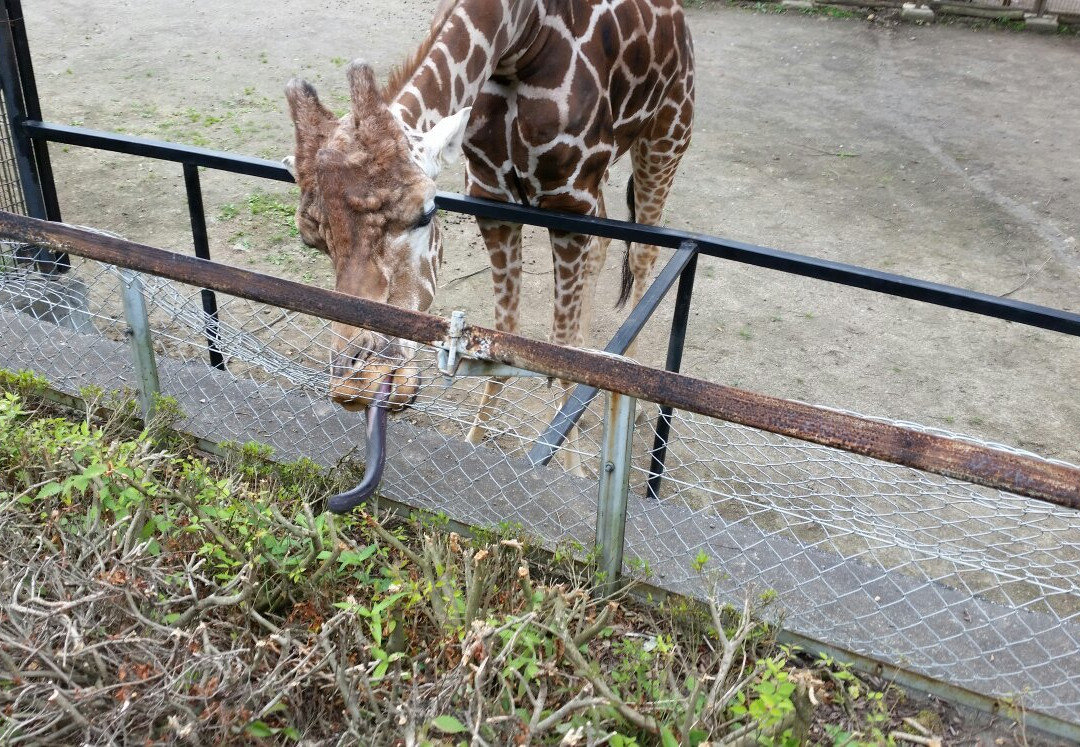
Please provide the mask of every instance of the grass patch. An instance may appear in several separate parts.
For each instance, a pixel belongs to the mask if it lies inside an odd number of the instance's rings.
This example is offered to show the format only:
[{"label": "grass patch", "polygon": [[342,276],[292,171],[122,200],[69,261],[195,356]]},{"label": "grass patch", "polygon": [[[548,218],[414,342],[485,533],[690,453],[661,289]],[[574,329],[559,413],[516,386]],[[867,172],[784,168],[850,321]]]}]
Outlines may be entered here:
[{"label": "grass patch", "polygon": [[[258,233],[265,236],[268,242],[277,244],[300,237],[295,223],[296,199],[297,191],[294,187],[287,195],[256,190],[246,197],[246,211],[235,203],[226,203],[219,206],[216,217],[219,222],[227,222],[240,221],[243,227],[238,234]],[[297,257],[310,259],[319,253],[296,249]],[[291,256],[293,252],[283,249],[276,255]],[[284,258],[280,257],[271,264],[287,264]]]},{"label": "grass patch", "polygon": [[[791,746],[811,739],[839,744],[888,743],[886,698],[846,668],[775,644],[773,626],[762,621],[774,594],[749,597],[740,608],[672,598],[656,606],[592,593],[590,567],[574,552],[539,553],[520,528],[506,526],[464,537],[437,516],[398,519],[367,511],[337,518],[320,510],[324,495],[357,479],[358,468],[344,465],[329,475],[309,460],[278,464],[268,446],[224,443],[221,457],[208,457],[167,433],[176,409],[160,407],[164,420],[144,427],[121,397],[86,391],[86,413],[61,411],[39,399],[43,382],[29,374],[0,377],[0,527],[6,542],[0,585],[0,650],[5,658],[0,693],[6,704],[0,742],[27,737],[50,743],[272,743],[461,744],[699,745],[722,737]],[[815,716],[813,702],[843,704],[826,723]],[[704,574],[710,560],[701,554],[691,564]]]}]

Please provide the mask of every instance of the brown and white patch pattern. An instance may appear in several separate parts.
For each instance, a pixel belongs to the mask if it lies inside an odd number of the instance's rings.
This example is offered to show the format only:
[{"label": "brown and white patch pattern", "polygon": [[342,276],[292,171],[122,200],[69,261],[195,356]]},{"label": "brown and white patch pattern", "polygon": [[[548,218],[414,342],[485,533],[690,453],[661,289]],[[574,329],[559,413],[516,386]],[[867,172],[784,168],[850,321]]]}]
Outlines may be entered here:
[{"label": "brown and white patch pattern", "polygon": [[[443,0],[437,11],[428,37],[378,94],[369,67],[356,63],[349,67],[352,112],[337,120],[322,106],[310,85],[294,81],[287,90],[297,138],[294,169],[302,193],[298,221],[304,239],[333,257],[339,290],[412,308],[426,309],[431,301],[441,247],[436,226],[418,226],[434,194],[433,180],[440,163],[466,153],[469,194],[588,215],[605,215],[601,189],[611,163],[628,152],[632,162],[634,207],[639,222],[658,223],[681,157],[690,142],[694,91],[692,43],[679,0]],[[553,342],[580,346],[588,328],[592,291],[609,242],[556,231],[551,233],[554,280]],[[497,328],[514,333],[519,328],[521,273],[521,226],[480,219],[479,226],[491,260]],[[353,384],[352,402],[366,402],[374,390],[366,355],[355,341],[373,344],[362,330],[336,329],[335,361]],[[629,247],[624,272],[632,275],[634,303],[639,300],[656,258],[655,247]],[[469,441],[479,442],[500,384],[492,381]]]}]

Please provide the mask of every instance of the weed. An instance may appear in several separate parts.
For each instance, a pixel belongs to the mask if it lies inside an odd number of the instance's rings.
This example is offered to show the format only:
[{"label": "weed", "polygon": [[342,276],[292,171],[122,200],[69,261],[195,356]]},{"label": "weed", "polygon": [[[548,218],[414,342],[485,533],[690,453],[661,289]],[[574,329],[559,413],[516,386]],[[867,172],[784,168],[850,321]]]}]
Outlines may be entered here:
[{"label": "weed", "polygon": [[875,745],[892,745],[896,743],[887,726],[890,720],[884,692],[867,686],[853,670],[849,663],[838,661],[826,654],[820,654],[816,662],[815,670],[823,679],[833,683],[833,697],[843,708],[848,715],[849,723],[845,725],[831,724],[825,726],[824,731],[833,740],[833,744],[848,747],[871,747]]},{"label": "weed", "polygon": [[0,391],[14,393],[24,400],[29,399],[39,399],[49,388],[48,380],[29,370],[21,370],[17,372],[12,372],[0,369]]},{"label": "weed", "polygon": [[810,15],[824,16],[837,19],[850,19],[859,18],[858,14],[848,9],[827,5],[819,5],[801,11],[805,14]]},{"label": "weed", "polygon": [[250,211],[253,216],[263,216],[269,219],[272,224],[285,231],[288,236],[295,237],[300,236],[295,224],[295,205],[284,202],[280,196],[257,190],[250,195],[247,200]]},{"label": "weed", "polygon": [[235,218],[239,215],[239,209],[234,203],[226,203],[219,207],[217,218],[218,221],[229,221]]},{"label": "weed", "polygon": [[[133,741],[161,741],[188,727],[208,743],[309,740],[378,743],[406,735],[417,745],[471,737],[488,744],[583,742],[619,744],[697,745],[726,735],[730,741],[789,746],[806,739],[810,687],[852,706],[862,720],[835,724],[834,739],[888,740],[882,696],[843,665],[823,657],[807,670],[796,650],[775,645],[775,627],[761,621],[778,596],[772,591],[747,595],[739,608],[722,603],[715,592],[705,605],[676,596],[648,608],[625,596],[605,599],[590,592],[588,547],[566,543],[547,566],[536,564],[534,542],[520,525],[509,522],[467,537],[448,530],[447,516],[421,514],[397,521],[363,512],[340,518],[317,511],[322,497],[355,474],[328,474],[309,460],[278,463],[271,447],[255,442],[222,444],[219,458],[205,460],[180,441],[169,451],[135,420],[125,395],[86,388],[87,411],[76,417],[32,412],[25,399],[46,385],[31,373],[0,374],[0,523],[11,568],[31,569],[12,582],[21,609],[63,610],[19,631],[19,669],[0,681],[13,706],[7,717],[45,737],[71,726],[54,718],[56,699],[76,700],[86,719],[114,725]],[[75,699],[85,672],[115,697]],[[180,415],[175,403],[159,402],[157,410],[165,420]],[[700,552],[691,563],[703,575],[711,559]],[[0,626],[0,643],[7,645],[12,626]],[[46,664],[57,677],[36,677]]]},{"label": "weed", "polygon": [[779,14],[784,13],[785,9],[777,2],[755,2],[751,8],[755,13]]}]

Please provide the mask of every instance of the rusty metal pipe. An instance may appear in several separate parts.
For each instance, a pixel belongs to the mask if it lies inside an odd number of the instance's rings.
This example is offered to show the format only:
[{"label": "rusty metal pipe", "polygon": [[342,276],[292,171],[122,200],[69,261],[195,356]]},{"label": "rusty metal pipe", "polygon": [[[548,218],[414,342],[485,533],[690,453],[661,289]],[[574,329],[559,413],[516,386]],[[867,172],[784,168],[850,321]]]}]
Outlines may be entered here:
[{"label": "rusty metal pipe", "polygon": [[[759,394],[651,368],[597,352],[564,347],[479,327],[466,327],[461,338],[471,355],[680,409],[1049,502],[1080,510],[1080,469]],[[28,243],[47,245],[82,256],[257,301],[377,331],[387,335],[425,342],[440,341],[448,335],[449,321],[427,314],[391,307],[335,292],[189,257],[82,230],[0,211],[0,236]]]}]

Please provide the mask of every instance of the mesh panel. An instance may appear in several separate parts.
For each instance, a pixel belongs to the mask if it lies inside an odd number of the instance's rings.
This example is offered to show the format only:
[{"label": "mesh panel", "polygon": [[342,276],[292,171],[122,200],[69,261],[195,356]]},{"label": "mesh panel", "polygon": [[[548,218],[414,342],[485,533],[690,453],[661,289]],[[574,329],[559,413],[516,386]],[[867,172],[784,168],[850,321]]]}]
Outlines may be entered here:
[{"label": "mesh panel", "polygon": [[[788,630],[981,693],[1001,697],[1023,696],[1024,707],[1070,721],[1080,710],[1080,513],[690,413],[674,413],[659,498],[647,498],[646,483],[658,407],[640,402],[626,531],[628,569],[669,590],[701,596],[706,582],[691,564],[700,551],[734,602],[748,590],[776,592]],[[477,377],[447,380],[436,370],[434,349],[421,347],[417,360],[424,383],[413,407],[391,417],[383,495],[475,525],[520,524],[549,546],[573,541],[588,546],[594,541],[599,441],[602,429],[600,401],[590,406],[573,447],[587,476],[573,476],[558,465],[532,467],[526,455],[550,418],[562,391],[543,378],[509,379],[487,439],[475,447],[465,442],[485,381]],[[180,428],[210,441],[258,441],[271,445],[283,460],[306,456],[327,466],[364,452],[364,417],[333,406],[327,399],[328,324],[316,318],[219,295],[218,343],[230,370],[219,371],[207,365],[206,326],[199,289],[143,276],[163,393],[176,398],[187,417]],[[16,248],[8,244],[0,291],[0,366],[33,369],[67,392],[89,383],[106,388],[131,387],[135,382],[122,321],[119,272],[93,262],[78,261],[69,275],[46,280],[15,260]]]},{"label": "mesh panel", "polygon": [[[19,178],[10,126],[7,116],[0,116],[0,208],[6,211],[26,215],[26,210],[21,185]],[[0,90],[0,111],[7,112],[5,94]]]}]

